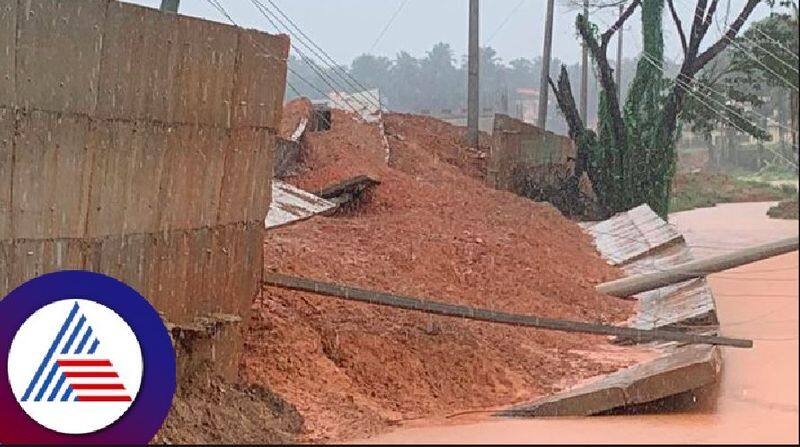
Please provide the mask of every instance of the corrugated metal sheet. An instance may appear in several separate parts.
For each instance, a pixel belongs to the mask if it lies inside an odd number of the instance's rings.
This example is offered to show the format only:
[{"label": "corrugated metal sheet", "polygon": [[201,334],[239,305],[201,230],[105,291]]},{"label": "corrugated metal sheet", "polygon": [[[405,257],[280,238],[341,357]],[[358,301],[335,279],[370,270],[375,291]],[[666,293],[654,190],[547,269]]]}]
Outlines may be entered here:
[{"label": "corrugated metal sheet", "polygon": [[271,229],[307,219],[313,216],[335,208],[336,204],[309,193],[279,180],[273,178],[272,189],[272,201],[265,222],[266,229]]},{"label": "corrugated metal sheet", "polygon": [[[667,326],[675,326],[684,327],[718,325],[714,297],[704,277],[667,286],[635,295],[637,301],[636,314],[629,322],[631,326],[642,329],[650,329]],[[623,268],[629,276],[655,272],[694,260],[690,250],[683,241],[678,243],[656,248],[652,253],[629,264]]]},{"label": "corrugated metal sheet", "polygon": [[717,319],[715,302],[711,291],[704,277],[678,284],[669,288],[659,289],[637,296],[636,314],[629,322],[630,326],[642,329],[651,329],[669,326],[691,329],[697,328],[703,330],[719,324]]},{"label": "corrugated metal sheet", "polygon": [[[499,415],[529,417],[554,416],[583,416],[601,413],[608,410],[642,404],[673,396],[680,396],[718,380],[722,361],[719,348],[712,346],[683,346],[670,342],[654,342],[649,345],[662,354],[657,358],[590,381],[568,390],[498,413]],[[619,214],[606,221],[583,224],[584,230],[594,237],[596,245],[602,256],[611,264],[622,265],[628,275],[653,272],[684,263],[693,258],[680,233],[657,215],[645,204],[626,213]],[[630,326],[641,329],[650,329],[667,326],[677,327],[697,333],[717,334],[719,324],[713,295],[704,277],[635,295],[637,313],[627,322]]]},{"label": "corrugated metal sheet", "polygon": [[[584,225],[584,229],[594,237],[596,245],[602,256],[612,264],[624,264],[622,268],[629,276],[656,272],[691,261],[693,257],[682,236],[677,230],[662,219],[645,204],[627,212],[618,214],[608,220]],[[636,303],[636,313],[627,324],[640,329],[650,329],[667,326],[694,327],[703,330],[718,324],[714,299],[705,279],[701,278],[667,286],[635,295]]]},{"label": "corrugated metal sheet", "polygon": [[308,123],[308,118],[302,118],[297,127],[289,139],[290,141],[297,142],[301,138],[305,131]]},{"label": "corrugated metal sheet", "polygon": [[601,255],[613,265],[622,265],[666,244],[682,240],[682,235],[673,227],[663,220],[648,205],[642,205],[627,212],[618,214],[607,220],[599,222],[587,223],[581,226],[592,236]]}]

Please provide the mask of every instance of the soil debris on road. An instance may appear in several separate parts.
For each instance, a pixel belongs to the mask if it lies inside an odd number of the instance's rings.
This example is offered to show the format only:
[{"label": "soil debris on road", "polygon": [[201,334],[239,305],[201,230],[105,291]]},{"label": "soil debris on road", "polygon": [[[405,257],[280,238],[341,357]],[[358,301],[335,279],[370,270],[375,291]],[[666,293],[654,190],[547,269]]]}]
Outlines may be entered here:
[{"label": "soil debris on road", "polygon": [[[392,154],[386,166],[379,128],[359,121],[350,114],[334,109],[332,131],[307,133],[305,137],[303,170],[289,181],[309,191],[361,174],[382,180],[355,213],[317,218],[292,227],[269,232],[265,244],[266,270],[390,292],[533,315],[606,323],[621,323],[632,313],[631,303],[595,293],[594,285],[621,276],[598,256],[589,237],[552,207],[486,187],[480,179],[480,154],[460,147],[459,129],[431,119],[389,115],[386,132],[403,138],[388,138]],[[304,418],[309,441],[340,440],[380,432],[401,421],[520,402],[566,387],[565,378],[576,381],[633,364],[603,337],[513,328],[342,302],[305,293],[265,287],[246,335],[244,374],[248,381],[265,385],[297,408]]]}]

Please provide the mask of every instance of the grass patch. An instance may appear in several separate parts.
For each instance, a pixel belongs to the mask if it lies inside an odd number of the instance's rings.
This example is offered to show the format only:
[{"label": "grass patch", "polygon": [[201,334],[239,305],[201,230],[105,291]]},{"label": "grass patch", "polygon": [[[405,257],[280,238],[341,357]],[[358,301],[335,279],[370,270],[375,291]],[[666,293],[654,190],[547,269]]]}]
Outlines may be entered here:
[{"label": "grass patch", "polygon": [[798,180],[798,173],[794,169],[783,165],[773,164],[767,166],[756,172],[740,176],[741,177],[746,180],[763,181],[785,181]]},{"label": "grass patch", "polygon": [[767,215],[772,218],[777,219],[798,220],[798,200],[796,196],[793,200],[784,201],[775,206],[772,207],[768,210]]},{"label": "grass patch", "polygon": [[673,182],[673,190],[670,205],[670,212],[684,211],[704,207],[710,207],[720,203],[780,201],[798,197],[794,186],[786,185],[778,187],[762,181],[739,179],[725,174],[697,172],[677,174]]}]

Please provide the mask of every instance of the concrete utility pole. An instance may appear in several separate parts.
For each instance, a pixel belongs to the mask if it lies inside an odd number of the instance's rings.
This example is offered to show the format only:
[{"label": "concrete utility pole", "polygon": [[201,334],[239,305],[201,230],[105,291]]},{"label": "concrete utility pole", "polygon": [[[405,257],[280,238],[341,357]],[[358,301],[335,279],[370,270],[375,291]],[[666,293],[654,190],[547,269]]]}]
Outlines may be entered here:
[{"label": "concrete utility pole", "polygon": [[551,56],[554,8],[554,0],[547,0],[547,6],[545,30],[542,60],[542,69],[541,73],[538,112],[538,127],[545,129],[547,120],[548,99],[549,85],[548,81],[549,77]]},{"label": "concrete utility pole", "polygon": [[[616,74],[617,94],[620,101],[622,101],[621,91],[622,89],[622,69],[623,47],[623,35],[624,27],[620,27],[618,31],[617,57],[616,66]],[[619,11],[620,17],[624,14],[624,5],[620,3],[619,7]]]},{"label": "concrete utility pole", "polygon": [[468,91],[467,144],[471,147],[477,148],[479,137],[479,28],[479,0],[470,0],[469,5],[469,44],[468,67]]},{"label": "concrete utility pole", "polygon": [[691,279],[705,276],[772,257],[792,252],[798,250],[799,240],[796,236],[727,253],[666,268],[657,272],[628,277],[605,283],[596,286],[597,292],[619,297],[629,297],[644,292]]},{"label": "concrete utility pole", "polygon": [[[791,110],[790,114],[792,145],[792,156],[795,162],[800,161],[800,140],[798,137],[798,133],[800,130],[800,96],[796,89],[792,89],[790,96],[790,104]],[[794,21],[795,19],[794,33],[795,49],[800,45],[800,26],[798,26],[798,5],[794,4]]]},{"label": "concrete utility pole", "polygon": [[[587,124],[588,106],[588,74],[589,66],[588,68],[589,58],[587,45],[583,43],[582,48],[582,67],[581,74],[580,97],[580,117],[586,127]],[[583,11],[584,17],[588,17],[589,13],[589,0],[584,0]]]},{"label": "concrete utility pole", "polygon": [[160,10],[165,12],[169,12],[176,13],[178,12],[180,0],[162,0]]}]

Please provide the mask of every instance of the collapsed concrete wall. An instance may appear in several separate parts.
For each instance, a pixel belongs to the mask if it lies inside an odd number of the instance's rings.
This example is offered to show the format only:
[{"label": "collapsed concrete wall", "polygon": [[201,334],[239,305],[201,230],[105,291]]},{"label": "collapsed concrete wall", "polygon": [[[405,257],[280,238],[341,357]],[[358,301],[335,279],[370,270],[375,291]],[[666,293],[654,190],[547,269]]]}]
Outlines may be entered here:
[{"label": "collapsed concrete wall", "polygon": [[579,178],[575,174],[576,147],[569,138],[552,133],[508,116],[499,114],[495,116],[491,148],[487,166],[487,181],[491,187],[510,191],[533,200],[550,202],[566,215],[582,218],[591,218],[597,214],[596,199],[592,189],[591,183],[585,173]]},{"label": "collapsed concrete wall", "polygon": [[0,297],[24,281],[47,272],[66,269],[87,269],[115,276],[139,290],[173,324],[192,325],[221,313],[244,318],[261,281],[263,224],[270,201],[272,160],[284,93],[288,39],[109,0],[24,0],[4,2],[0,10]]},{"label": "collapsed concrete wall", "polygon": [[527,172],[544,185],[553,184],[567,175],[571,174],[574,166],[575,148],[570,139],[499,113],[495,118],[487,175],[490,185],[496,188],[514,191],[520,187],[520,172]]}]

